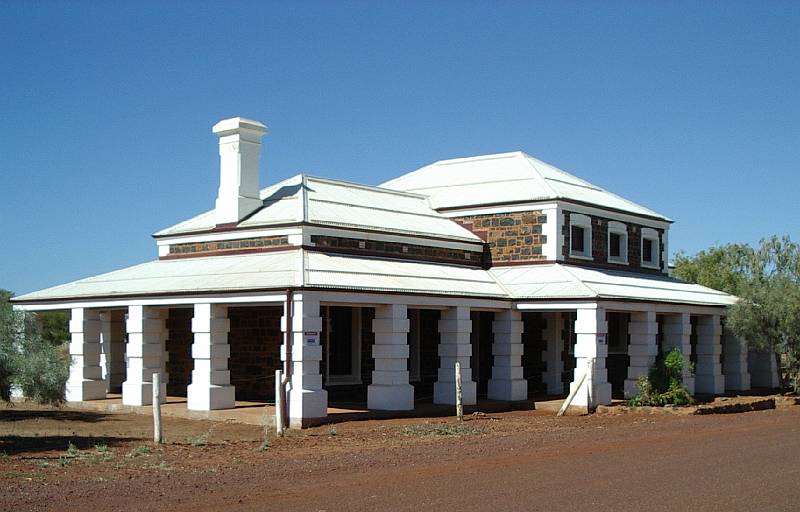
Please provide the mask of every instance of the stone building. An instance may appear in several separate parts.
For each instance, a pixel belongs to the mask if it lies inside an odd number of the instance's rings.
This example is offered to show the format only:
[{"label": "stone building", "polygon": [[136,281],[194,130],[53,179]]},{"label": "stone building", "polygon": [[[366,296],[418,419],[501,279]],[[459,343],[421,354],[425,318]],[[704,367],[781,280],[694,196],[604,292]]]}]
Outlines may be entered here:
[{"label": "stone building", "polygon": [[461,363],[465,404],[481,399],[513,401],[566,393],[591,369],[573,405],[589,409],[635,392],[635,383],[664,352],[678,347],[696,365],[696,373],[685,378],[693,393],[716,394],[778,384],[773,356],[753,352],[724,329],[725,309],[736,299],[724,293],[670,278],[667,263],[670,219],[521,152],[441,161],[374,187],[300,174],[260,190],[258,167],[264,124],[239,117],[221,121],[212,130],[219,137],[220,185],[214,209],[153,234],[159,255],[154,261],[15,297],[17,307],[30,310],[70,309],[72,368],[66,391],[69,401],[96,400],[121,389],[123,404],[144,405],[151,401],[153,373],[162,373],[166,393],[185,397],[191,410],[231,409],[237,400],[274,400],[274,371],[282,367],[287,373],[285,392],[291,426],[301,426],[325,419],[329,400],[359,401],[376,410],[410,410],[420,403],[454,404],[454,365]]}]

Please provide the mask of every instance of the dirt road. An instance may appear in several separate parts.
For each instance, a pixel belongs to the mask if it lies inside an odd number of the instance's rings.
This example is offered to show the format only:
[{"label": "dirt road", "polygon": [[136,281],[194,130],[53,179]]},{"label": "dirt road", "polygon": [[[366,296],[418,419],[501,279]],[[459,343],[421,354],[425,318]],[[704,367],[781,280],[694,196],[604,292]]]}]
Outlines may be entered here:
[{"label": "dirt road", "polygon": [[[37,420],[34,410],[9,423],[0,410],[0,449],[9,454],[0,460],[0,510],[424,510],[800,510],[800,406],[775,410],[722,416],[648,415],[595,416],[556,419],[536,412],[506,413],[466,422],[463,429],[436,419],[381,422],[357,422],[313,429],[271,442],[267,450],[259,450],[261,435],[257,428],[176,420],[166,427],[174,442],[136,455],[143,443],[132,434],[146,427],[146,419],[120,415]],[[71,437],[77,445],[70,453],[49,446],[37,448],[35,437],[44,440],[55,436],[56,428],[62,442]],[[101,456],[94,444],[105,442],[106,454]],[[29,435],[36,426],[39,436]]]}]

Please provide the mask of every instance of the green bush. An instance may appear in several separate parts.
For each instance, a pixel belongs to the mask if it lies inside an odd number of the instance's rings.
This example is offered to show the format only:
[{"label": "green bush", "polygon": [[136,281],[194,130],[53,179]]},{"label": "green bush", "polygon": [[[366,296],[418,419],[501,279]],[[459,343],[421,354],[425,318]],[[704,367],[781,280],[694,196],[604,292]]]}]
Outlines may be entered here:
[{"label": "green bush", "polygon": [[685,361],[684,357],[680,350],[676,348],[658,361],[647,377],[641,376],[637,382],[638,394],[627,402],[632,406],[649,406],[686,405],[692,403],[692,398],[687,388],[683,383],[683,368]]}]

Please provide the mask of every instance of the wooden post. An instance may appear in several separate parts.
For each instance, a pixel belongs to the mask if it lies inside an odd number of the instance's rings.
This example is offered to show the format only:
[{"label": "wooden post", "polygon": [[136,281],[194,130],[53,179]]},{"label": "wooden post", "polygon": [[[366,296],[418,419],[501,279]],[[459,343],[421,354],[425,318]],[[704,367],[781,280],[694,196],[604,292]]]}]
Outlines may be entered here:
[{"label": "wooden post", "polygon": [[456,360],[455,366],[456,408],[457,417],[459,421],[463,421],[462,385],[461,368],[460,363]]},{"label": "wooden post", "polygon": [[589,358],[587,362],[586,378],[587,396],[587,414],[591,412],[591,409],[593,397],[593,391],[592,387],[593,379],[593,374],[594,358]]},{"label": "wooden post", "polygon": [[161,377],[159,372],[154,372],[152,378],[152,403],[154,427],[154,442],[159,444],[162,443],[163,434],[161,418],[161,395],[160,391],[161,383]]},{"label": "wooden post", "polygon": [[275,371],[275,422],[276,432],[278,436],[282,436],[284,431],[283,407],[282,392],[282,371],[279,369]]}]

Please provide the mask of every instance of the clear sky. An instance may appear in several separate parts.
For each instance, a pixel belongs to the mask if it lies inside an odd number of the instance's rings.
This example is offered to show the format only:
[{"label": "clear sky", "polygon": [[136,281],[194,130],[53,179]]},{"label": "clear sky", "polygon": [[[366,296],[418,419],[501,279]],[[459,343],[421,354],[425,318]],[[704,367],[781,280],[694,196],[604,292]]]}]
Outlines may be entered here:
[{"label": "clear sky", "polygon": [[217,139],[209,130],[217,120],[238,115],[259,119],[271,127],[262,152],[261,185],[301,172],[374,184],[440,159],[522,150],[675,219],[670,248],[691,253],[715,243],[756,242],[765,235],[787,233],[800,240],[800,2],[387,2],[96,2],[3,2],[0,8],[0,227],[0,287],[22,293],[156,258],[153,232],[213,207],[218,181]]}]

